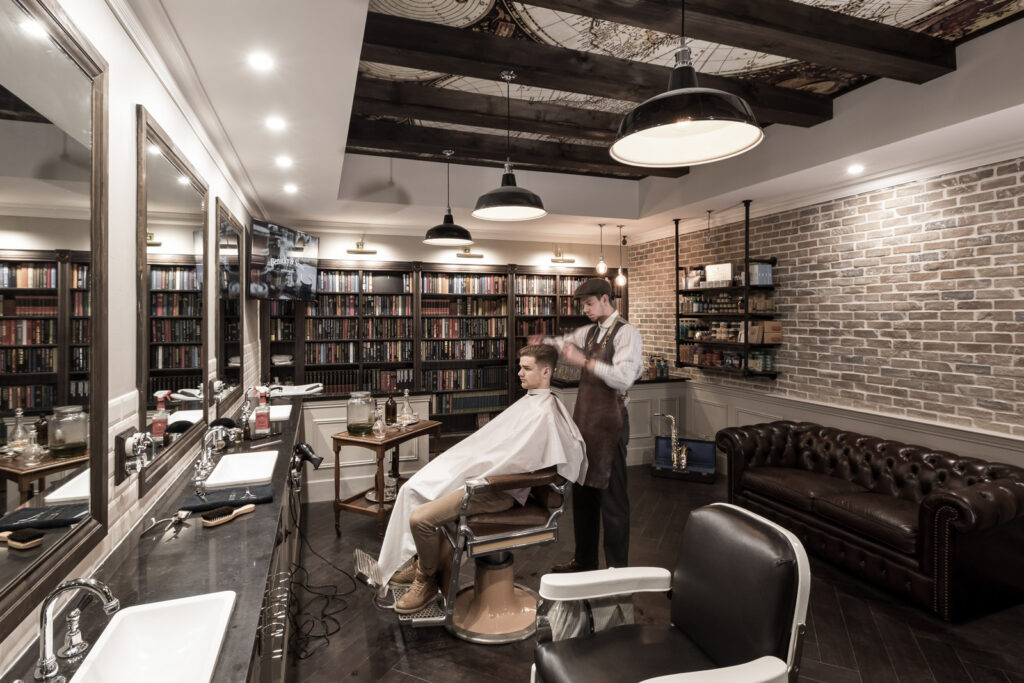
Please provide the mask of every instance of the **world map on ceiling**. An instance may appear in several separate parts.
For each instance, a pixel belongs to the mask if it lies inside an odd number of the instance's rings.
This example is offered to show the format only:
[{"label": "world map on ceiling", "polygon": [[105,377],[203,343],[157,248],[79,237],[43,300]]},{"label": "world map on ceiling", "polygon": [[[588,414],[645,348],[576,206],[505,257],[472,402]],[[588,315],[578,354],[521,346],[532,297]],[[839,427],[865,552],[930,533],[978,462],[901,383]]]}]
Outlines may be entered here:
[{"label": "world map on ceiling", "polygon": [[[371,11],[571,49],[671,67],[680,40],[679,36],[537,7],[509,0],[370,0]],[[958,42],[1023,12],[1024,0],[795,0],[805,4]],[[834,96],[872,80],[868,76],[741,48],[698,40],[687,40],[697,71]],[[504,97],[505,87],[496,73],[493,81],[367,62],[360,63],[360,73],[372,78],[421,82],[438,87]],[[628,112],[634,103],[567,92],[512,84],[511,97],[618,113]]]}]

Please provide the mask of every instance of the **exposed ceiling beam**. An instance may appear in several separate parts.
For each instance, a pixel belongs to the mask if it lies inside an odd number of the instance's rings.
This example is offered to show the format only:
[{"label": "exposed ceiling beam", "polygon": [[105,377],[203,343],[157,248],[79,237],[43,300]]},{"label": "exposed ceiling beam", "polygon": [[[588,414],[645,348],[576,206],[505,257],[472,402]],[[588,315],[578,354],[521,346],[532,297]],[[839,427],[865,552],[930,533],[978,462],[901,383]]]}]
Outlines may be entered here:
[{"label": "exposed ceiling beam", "polygon": [[[429,127],[353,118],[350,123],[347,151],[357,153],[386,153],[390,156],[414,155],[417,159],[429,155],[443,159],[440,153],[445,148],[453,149],[456,153],[452,160],[456,163],[466,160],[492,161],[499,165],[506,160],[507,148],[505,136],[473,133]],[[609,176],[637,178],[649,175],[668,177],[679,177],[687,173],[687,169],[650,169],[627,166],[613,161],[604,146],[584,145],[517,138],[512,141],[512,160],[516,168],[531,168],[573,173],[580,172]]]},{"label": "exposed ceiling beam", "polygon": [[[912,31],[788,0],[686,0],[686,37],[802,60],[846,71],[921,83],[956,70],[955,46],[945,40]],[[681,4],[676,0],[527,0],[527,4],[627,25],[679,35]]]},{"label": "exposed ceiling beam", "polygon": [[[362,60],[498,81],[500,71],[512,67],[517,75],[516,83],[635,102],[641,102],[666,90],[671,68],[520,40],[497,37],[489,34],[370,12],[367,17],[362,54]],[[751,104],[759,121],[811,126],[832,118],[832,103],[829,98],[811,93],[705,74],[699,76],[701,86],[719,89],[742,96]]]},{"label": "exposed ceiling beam", "polygon": [[[356,86],[354,114],[389,116],[482,127],[504,130],[507,124],[505,98],[430,86],[409,82],[399,82],[360,77]],[[533,102],[512,98],[511,103],[511,129],[518,131],[549,135],[564,138],[586,139],[610,142],[614,139],[621,115],[606,112],[560,106],[542,102]]]}]

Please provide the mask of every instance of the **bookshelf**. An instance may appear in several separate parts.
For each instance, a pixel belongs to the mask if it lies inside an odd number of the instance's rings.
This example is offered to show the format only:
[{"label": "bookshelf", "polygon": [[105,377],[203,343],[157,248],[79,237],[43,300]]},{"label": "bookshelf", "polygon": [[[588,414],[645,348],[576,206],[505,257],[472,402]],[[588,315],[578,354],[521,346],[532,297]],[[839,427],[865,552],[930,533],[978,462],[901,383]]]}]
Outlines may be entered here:
[{"label": "bookshelf", "polygon": [[49,413],[54,406],[70,404],[88,405],[91,331],[89,253],[66,250],[0,250],[0,416],[10,416],[20,406],[28,416]]},{"label": "bookshelf", "polygon": [[203,286],[201,270],[190,256],[158,256],[150,253],[147,274],[149,289],[149,336],[148,351],[149,359],[146,401],[147,409],[156,409],[155,392],[161,390],[176,390],[202,386],[203,330]]},{"label": "bookshelf", "polygon": [[415,347],[416,329],[414,275],[410,269],[401,267],[382,267],[361,272],[361,299],[362,315],[359,322],[361,373],[361,389],[373,392],[392,393],[406,388],[415,389]]}]

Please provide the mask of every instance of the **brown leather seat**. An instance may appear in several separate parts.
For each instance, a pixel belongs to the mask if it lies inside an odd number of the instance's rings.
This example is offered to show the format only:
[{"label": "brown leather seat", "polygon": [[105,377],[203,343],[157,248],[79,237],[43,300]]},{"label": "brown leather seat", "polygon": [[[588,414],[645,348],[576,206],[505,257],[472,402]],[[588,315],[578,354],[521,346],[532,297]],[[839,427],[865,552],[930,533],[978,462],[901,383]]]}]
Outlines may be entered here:
[{"label": "brown leather seat", "polygon": [[832,477],[825,477],[817,473],[781,467],[760,467],[744,472],[743,477],[744,487],[784,501],[806,511],[811,511],[816,499],[825,498],[839,494],[854,494],[867,492],[865,488],[849,481]]},{"label": "brown leather seat", "polygon": [[814,511],[821,516],[832,520],[850,529],[887,544],[900,551],[910,554],[917,552],[919,505],[901,499],[864,492],[844,495],[836,495],[814,501]]}]

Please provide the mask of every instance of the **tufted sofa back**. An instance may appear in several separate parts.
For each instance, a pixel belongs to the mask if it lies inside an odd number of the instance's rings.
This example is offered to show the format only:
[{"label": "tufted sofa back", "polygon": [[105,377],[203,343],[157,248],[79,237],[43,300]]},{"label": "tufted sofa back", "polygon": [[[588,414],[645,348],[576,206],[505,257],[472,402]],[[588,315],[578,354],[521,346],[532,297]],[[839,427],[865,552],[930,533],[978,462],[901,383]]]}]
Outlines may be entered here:
[{"label": "tufted sofa back", "polygon": [[995,479],[1008,478],[1024,481],[1024,469],[1010,465],[995,463],[868,436],[814,424],[782,421],[739,428],[745,467],[769,466],[798,468],[851,481],[877,493],[886,494],[917,503],[935,490],[954,490]]}]

